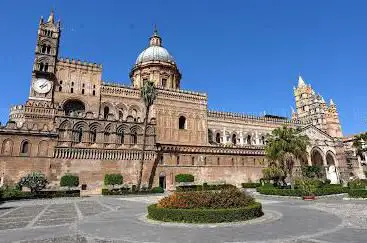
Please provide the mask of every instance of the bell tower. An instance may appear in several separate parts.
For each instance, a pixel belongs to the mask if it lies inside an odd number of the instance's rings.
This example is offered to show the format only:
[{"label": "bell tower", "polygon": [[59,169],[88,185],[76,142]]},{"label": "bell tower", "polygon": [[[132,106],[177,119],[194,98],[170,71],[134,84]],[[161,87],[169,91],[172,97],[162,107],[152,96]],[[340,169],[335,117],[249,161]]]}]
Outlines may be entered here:
[{"label": "bell tower", "polygon": [[61,31],[60,26],[60,21],[55,23],[54,17],[54,13],[52,10],[46,22],[41,16],[41,20],[40,18],[37,36],[37,43],[36,47],[32,73],[32,79],[29,100],[37,100],[52,101],[52,92],[54,85],[56,68],[56,64],[58,53],[59,47],[59,43]]}]

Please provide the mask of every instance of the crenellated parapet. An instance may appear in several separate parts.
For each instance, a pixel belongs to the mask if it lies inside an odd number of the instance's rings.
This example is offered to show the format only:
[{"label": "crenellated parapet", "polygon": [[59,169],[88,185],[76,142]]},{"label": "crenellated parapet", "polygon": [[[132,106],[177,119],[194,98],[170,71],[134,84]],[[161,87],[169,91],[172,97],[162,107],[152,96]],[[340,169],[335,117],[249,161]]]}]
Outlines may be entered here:
[{"label": "crenellated parapet", "polygon": [[168,99],[179,101],[184,101],[192,103],[207,104],[207,95],[204,93],[195,92],[182,90],[172,90],[162,89],[158,89],[158,96],[159,98]]},{"label": "crenellated parapet", "polygon": [[91,62],[80,60],[79,59],[67,58],[60,57],[57,61],[57,65],[59,65],[68,66],[80,69],[95,71],[102,72],[102,64],[99,64]]},{"label": "crenellated parapet", "polygon": [[209,118],[222,119],[236,119],[244,121],[258,121],[266,123],[272,123],[288,125],[299,125],[303,124],[300,121],[287,119],[277,118],[273,117],[259,116],[252,115],[239,113],[226,112],[212,111],[208,111],[208,116]]},{"label": "crenellated parapet", "polygon": [[103,83],[103,84],[101,87],[101,95],[119,96],[122,97],[134,97],[139,98],[140,96],[140,90],[132,87],[126,86],[121,84],[113,83],[114,84],[108,83]]}]

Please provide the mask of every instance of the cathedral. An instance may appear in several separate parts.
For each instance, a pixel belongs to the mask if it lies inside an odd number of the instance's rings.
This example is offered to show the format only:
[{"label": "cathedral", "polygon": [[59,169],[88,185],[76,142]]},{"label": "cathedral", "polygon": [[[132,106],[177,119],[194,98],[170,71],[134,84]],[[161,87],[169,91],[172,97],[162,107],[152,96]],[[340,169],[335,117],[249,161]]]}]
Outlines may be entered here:
[{"label": "cathedral", "polygon": [[[347,141],[343,136],[336,105],[333,101],[326,103],[322,96],[318,94],[300,76],[294,91],[296,108],[290,118],[269,115],[259,116],[208,110],[208,100],[206,94],[181,89],[181,75],[179,67],[174,58],[164,47],[162,39],[155,29],[149,40],[148,46],[138,56],[129,74],[132,84],[128,86],[115,83],[109,83],[102,80],[102,65],[58,56],[61,33],[61,22],[55,20],[53,11],[47,20],[40,18],[31,79],[29,96],[25,104],[11,107],[7,124],[0,127],[0,175],[6,184],[16,183],[23,175],[35,171],[43,172],[56,187],[62,175],[69,173],[79,176],[82,189],[91,194],[101,193],[104,175],[112,173],[123,174],[125,184],[136,184],[139,171],[145,118],[148,123],[144,160],[143,185],[161,186],[166,189],[174,189],[175,185],[174,178],[177,173],[193,173],[196,182],[240,184],[244,182],[257,182],[262,176],[262,169],[269,165],[264,155],[265,138],[276,128],[286,126],[299,128],[301,133],[310,136],[308,164],[324,166],[327,176],[334,183],[347,180],[352,175],[364,178],[363,170]],[[153,81],[157,91],[157,97],[149,113],[150,117],[145,117],[145,107],[140,95],[140,89],[145,81]],[[299,163],[294,170],[300,173]]]}]

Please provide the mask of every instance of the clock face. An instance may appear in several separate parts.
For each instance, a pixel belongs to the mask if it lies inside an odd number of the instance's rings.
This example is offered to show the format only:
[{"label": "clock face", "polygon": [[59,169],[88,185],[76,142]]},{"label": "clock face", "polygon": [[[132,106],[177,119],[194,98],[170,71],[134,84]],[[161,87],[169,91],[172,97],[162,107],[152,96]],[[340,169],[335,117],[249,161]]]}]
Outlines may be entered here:
[{"label": "clock face", "polygon": [[37,79],[33,84],[33,89],[38,93],[44,94],[49,92],[51,88],[52,85],[50,81],[46,79]]}]

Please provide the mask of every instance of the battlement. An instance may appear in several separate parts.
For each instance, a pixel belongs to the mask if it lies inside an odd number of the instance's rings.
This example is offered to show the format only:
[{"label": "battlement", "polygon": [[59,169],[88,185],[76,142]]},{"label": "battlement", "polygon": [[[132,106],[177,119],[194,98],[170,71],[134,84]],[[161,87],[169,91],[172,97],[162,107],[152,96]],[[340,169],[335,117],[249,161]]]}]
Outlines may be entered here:
[{"label": "battlement", "polygon": [[226,112],[212,111],[208,111],[208,117],[219,118],[224,118],[244,120],[254,120],[266,122],[280,123],[283,124],[302,124],[300,121],[296,121],[288,119],[272,117],[268,116],[258,116],[246,114],[238,113]]},{"label": "battlement", "polygon": [[57,63],[69,64],[74,65],[81,68],[94,69],[97,71],[102,71],[102,64],[99,64],[77,59],[69,58],[65,57],[67,58],[60,57],[57,61],[59,62]]}]

